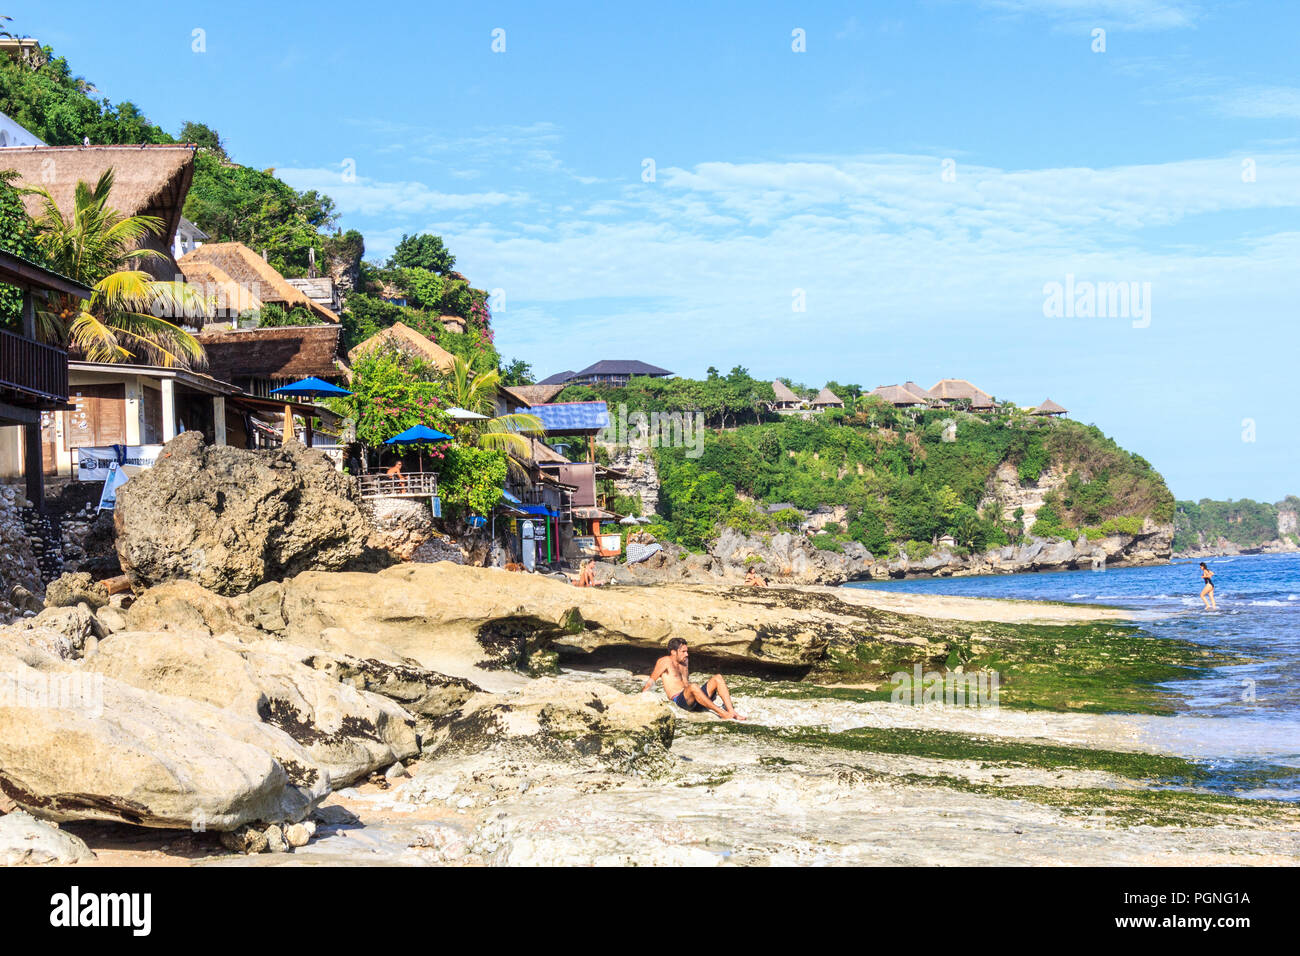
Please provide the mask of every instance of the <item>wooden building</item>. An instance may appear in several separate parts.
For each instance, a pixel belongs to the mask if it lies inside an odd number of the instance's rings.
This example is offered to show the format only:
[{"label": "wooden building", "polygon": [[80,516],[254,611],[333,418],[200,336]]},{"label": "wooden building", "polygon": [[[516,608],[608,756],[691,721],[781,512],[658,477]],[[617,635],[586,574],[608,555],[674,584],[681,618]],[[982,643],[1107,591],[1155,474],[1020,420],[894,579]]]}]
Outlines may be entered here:
[{"label": "wooden building", "polygon": [[14,331],[0,330],[0,477],[25,478],[27,498],[38,508],[43,507],[44,488],[41,449],[42,420],[68,407],[68,355],[63,348],[38,341],[36,333],[36,297],[55,295],[84,300],[93,295],[90,288],[4,250],[0,250],[0,282],[18,288],[23,295],[19,327]]},{"label": "wooden building", "polygon": [[335,324],[207,331],[197,335],[207,354],[209,375],[232,384],[252,396],[269,397],[271,390],[289,382],[312,376],[327,380],[338,380],[343,374],[336,361],[340,328]]}]

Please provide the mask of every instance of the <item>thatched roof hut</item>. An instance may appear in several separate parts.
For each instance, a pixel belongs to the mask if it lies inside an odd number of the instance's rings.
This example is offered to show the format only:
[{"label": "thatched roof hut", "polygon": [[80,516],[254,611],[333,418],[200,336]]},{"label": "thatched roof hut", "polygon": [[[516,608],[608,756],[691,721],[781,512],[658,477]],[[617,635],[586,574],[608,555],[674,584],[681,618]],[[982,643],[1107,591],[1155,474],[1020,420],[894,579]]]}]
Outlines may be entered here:
[{"label": "thatched roof hut", "polygon": [[340,327],[336,325],[314,325],[213,331],[200,333],[198,338],[208,356],[208,372],[214,377],[246,387],[248,382],[259,379],[280,380],[307,377],[334,378],[341,374],[335,360]]},{"label": "thatched roof hut", "polygon": [[[65,216],[70,215],[78,182],[96,183],[105,171],[112,168],[115,182],[109,196],[109,205],[124,216],[153,215],[163,220],[163,235],[146,237],[138,246],[160,252],[165,258],[140,259],[138,267],[164,281],[173,281],[179,272],[172,254],[172,245],[193,174],[195,146],[169,144],[120,146],[43,146],[6,148],[0,160],[0,168],[16,170],[18,177],[14,184],[22,188],[44,189]],[[22,197],[28,215],[39,216],[43,211],[43,198],[30,194]]]},{"label": "thatched roof hut", "polygon": [[995,406],[991,395],[966,380],[958,379],[944,379],[935,384],[929,391],[933,396],[945,402],[958,401],[968,401],[973,409],[991,409]]},{"label": "thatched roof hut", "polygon": [[454,356],[430,339],[399,321],[354,347],[348,354],[348,363],[354,366],[359,358],[386,344],[392,345],[422,360],[430,363],[443,372],[449,371],[454,365]]},{"label": "thatched roof hut", "polygon": [[875,396],[896,407],[925,407],[930,404],[926,399],[908,389],[898,385],[879,386],[869,394]]},{"label": "thatched roof hut", "polygon": [[225,318],[233,318],[245,312],[261,310],[262,302],[251,289],[237,282],[223,270],[212,263],[182,260],[179,265],[187,283],[212,304],[215,314]]},{"label": "thatched roof hut", "polygon": [[778,406],[787,407],[797,407],[805,402],[783,382],[779,380],[773,380],[772,385],[775,397],[775,402]]},{"label": "thatched roof hut", "polygon": [[179,263],[181,270],[187,270],[192,263],[201,263],[218,268],[237,283],[245,287],[262,303],[276,303],[286,308],[301,307],[308,309],[326,321],[335,324],[340,322],[338,315],[326,307],[314,301],[289,283],[259,255],[247,246],[237,242],[205,243],[184,256]]},{"label": "thatched roof hut", "polygon": [[827,388],[823,387],[815,398],[811,402],[812,407],[817,408],[843,408],[845,403]]},{"label": "thatched roof hut", "polygon": [[1037,416],[1061,416],[1069,413],[1066,409],[1048,398],[1041,404],[1032,410],[1029,414]]},{"label": "thatched roof hut", "polygon": [[926,404],[934,406],[943,404],[941,399],[930,391],[909,380],[902,385],[901,387],[922,399]]}]

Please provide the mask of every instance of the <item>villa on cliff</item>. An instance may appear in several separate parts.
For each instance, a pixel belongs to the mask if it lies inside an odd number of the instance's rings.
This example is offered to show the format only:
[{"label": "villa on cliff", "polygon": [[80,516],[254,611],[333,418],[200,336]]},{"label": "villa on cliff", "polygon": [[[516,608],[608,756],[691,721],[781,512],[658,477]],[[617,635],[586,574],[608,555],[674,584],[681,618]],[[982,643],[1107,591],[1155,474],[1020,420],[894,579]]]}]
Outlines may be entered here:
[{"label": "villa on cliff", "polygon": [[568,371],[557,373],[542,380],[538,385],[592,385],[599,384],[625,386],[632,376],[641,376],[659,378],[670,376],[672,372],[638,360],[602,360],[577,372]]}]

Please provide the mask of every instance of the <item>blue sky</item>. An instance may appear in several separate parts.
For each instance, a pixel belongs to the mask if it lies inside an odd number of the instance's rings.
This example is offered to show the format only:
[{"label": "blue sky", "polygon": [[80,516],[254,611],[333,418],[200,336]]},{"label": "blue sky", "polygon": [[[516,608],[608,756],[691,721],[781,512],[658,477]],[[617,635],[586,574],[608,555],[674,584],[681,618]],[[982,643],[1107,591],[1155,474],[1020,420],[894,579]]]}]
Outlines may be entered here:
[{"label": "blue sky", "polygon": [[[1300,425],[1295,421],[1300,274],[1300,80],[1294,67],[1300,4],[1171,0],[940,0],[914,3],[732,4],[385,4],[156,3],[143,5],[127,30],[102,2],[9,2],[15,30],[51,44],[112,100],[130,99],[173,134],[187,118],[216,127],[236,159],[336,197],[344,226],[365,233],[369,258],[383,258],[404,232],[440,232],[475,285],[499,291],[493,315],[502,354],[529,360],[539,376],[606,358],[640,358],[688,376],[744,364],[754,375],[875,385],[959,376],[1027,406],[1049,396],[1155,464],[1178,497],[1278,497],[1300,491]],[[1124,316],[1045,316],[1045,285],[1150,282],[1149,324]],[[493,29],[505,30],[505,52],[492,52]],[[193,30],[205,30],[206,52],[193,52]],[[793,30],[804,30],[806,52],[793,52]],[[1093,52],[1095,29],[1105,30],[1105,52]],[[654,160],[654,182],[643,182],[644,160]]]}]

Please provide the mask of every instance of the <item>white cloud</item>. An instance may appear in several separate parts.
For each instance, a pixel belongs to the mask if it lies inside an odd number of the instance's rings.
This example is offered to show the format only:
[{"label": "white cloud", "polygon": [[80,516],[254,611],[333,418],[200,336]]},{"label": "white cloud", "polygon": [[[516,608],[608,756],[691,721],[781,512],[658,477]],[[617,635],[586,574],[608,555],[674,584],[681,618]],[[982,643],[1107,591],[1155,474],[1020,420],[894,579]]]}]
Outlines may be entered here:
[{"label": "white cloud", "polygon": [[419,181],[401,181],[385,182],[358,175],[351,179],[345,179],[342,169],[316,168],[280,168],[276,171],[279,178],[300,191],[313,189],[327,194],[333,198],[342,214],[368,216],[391,214],[419,214],[456,212],[484,207],[527,202],[523,194],[494,191],[470,193],[448,193],[432,189]]},{"label": "white cloud", "polygon": [[1300,119],[1300,88],[1281,86],[1253,86],[1234,90],[1215,99],[1221,113],[1229,116],[1254,119]]},{"label": "white cloud", "polygon": [[1156,31],[1194,27],[1199,15],[1199,6],[1186,0],[978,0],[984,7],[1016,15],[1036,15],[1059,22],[1072,28],[1101,26],[1125,29]]}]

